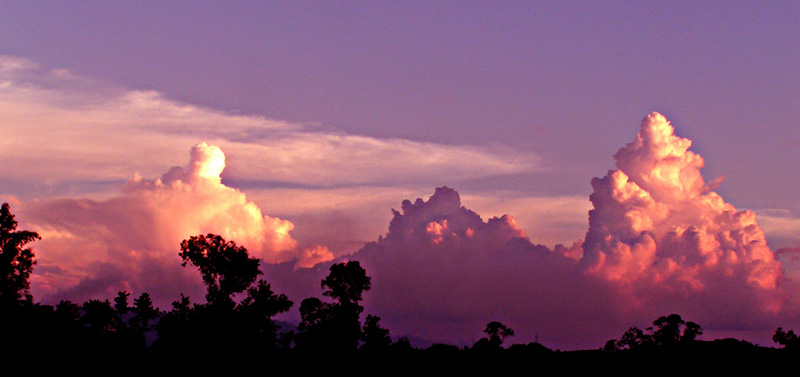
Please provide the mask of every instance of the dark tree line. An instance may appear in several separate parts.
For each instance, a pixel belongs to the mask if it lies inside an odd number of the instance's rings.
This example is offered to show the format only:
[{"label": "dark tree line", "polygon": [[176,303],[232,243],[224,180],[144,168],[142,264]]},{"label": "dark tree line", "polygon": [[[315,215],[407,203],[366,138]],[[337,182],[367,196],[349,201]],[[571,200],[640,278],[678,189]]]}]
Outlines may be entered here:
[{"label": "dark tree line", "polygon": [[703,332],[701,326],[696,323],[689,321],[684,321],[679,314],[673,314],[666,316],[661,316],[653,322],[653,327],[648,327],[645,332],[637,327],[630,327],[622,336],[619,340],[609,340],[606,344],[603,349],[607,351],[637,350],[656,347],[675,347],[682,344],[686,344],[694,342]]},{"label": "dark tree line", "polygon": [[[40,351],[107,354],[119,353],[164,355],[185,354],[235,354],[256,353],[263,355],[318,353],[358,353],[362,354],[423,352],[438,354],[458,352],[489,353],[505,352],[530,354],[552,352],[538,343],[516,344],[504,349],[505,340],[515,335],[514,330],[497,321],[490,321],[483,332],[487,335],[468,348],[436,343],[425,350],[414,350],[406,337],[392,341],[389,330],[381,326],[380,317],[368,314],[362,321],[364,293],[371,289],[371,279],[357,260],[334,264],[320,285],[324,299],[313,297],[304,299],[299,306],[301,320],[297,328],[281,329],[272,318],[290,309],[295,304],[284,295],[275,293],[267,281],[260,278],[259,260],[249,256],[246,249],[215,234],[193,236],[180,244],[183,267],[190,265],[199,270],[207,290],[204,303],[194,303],[182,294],[169,311],[162,311],[154,306],[149,294],[144,292],[131,301],[131,292],[120,291],[112,301],[93,299],[79,305],[65,300],[54,306],[35,303],[30,293],[28,281],[36,261],[28,244],[41,238],[35,232],[20,230],[8,204],[2,204],[0,214],[0,354],[13,355],[32,349]],[[622,353],[643,350],[673,349],[696,343],[703,330],[696,322],[684,321],[677,313],[657,318],[645,331],[633,326],[617,340],[609,340],[601,350]],[[800,349],[800,341],[795,333],[778,328],[772,340],[788,349]]]}]

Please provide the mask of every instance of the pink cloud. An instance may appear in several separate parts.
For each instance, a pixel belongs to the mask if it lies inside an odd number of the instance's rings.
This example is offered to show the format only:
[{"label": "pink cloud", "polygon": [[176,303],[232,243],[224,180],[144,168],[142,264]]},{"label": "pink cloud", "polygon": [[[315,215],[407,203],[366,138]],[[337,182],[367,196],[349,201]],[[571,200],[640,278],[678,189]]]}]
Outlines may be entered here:
[{"label": "pink cloud", "polygon": [[[769,332],[797,321],[796,282],[784,274],[752,212],[739,211],[713,191],[700,174],[704,159],[689,150],[691,142],[675,135],[672,125],[661,115],[653,112],[644,119],[636,139],[614,154],[618,169],[593,180],[588,230],[582,240],[552,248],[533,244],[510,214],[485,219],[462,205],[459,193],[447,187],[438,188],[428,200],[403,201],[399,210],[393,210],[387,233],[345,258],[360,260],[373,280],[373,289],[364,297],[368,312],[379,315],[394,334],[420,335],[435,340],[469,343],[483,335],[479,332],[488,321],[498,320],[517,330],[515,341],[531,341],[536,337],[546,345],[559,348],[600,347],[605,340],[619,336],[628,326],[647,326],[655,317],[675,312],[706,327],[710,332],[743,331]],[[119,195],[103,200],[60,200],[21,203],[20,217],[44,238],[37,246],[39,261],[32,286],[36,297],[69,298],[110,297],[117,289],[148,290],[164,305],[184,292],[199,298],[203,294],[198,275],[190,269],[182,269],[177,254],[179,241],[192,235],[214,231],[247,247],[251,254],[265,260],[265,276],[276,290],[296,301],[319,294],[319,284],[334,253],[324,246],[304,247],[288,233],[295,227],[288,221],[266,215],[242,193],[221,183],[220,174],[225,167],[224,156],[218,148],[200,143],[194,148],[187,168],[172,168],[159,179],[145,180],[137,176],[122,187]]]},{"label": "pink cloud", "polygon": [[592,180],[594,192],[590,198],[594,206],[589,215],[589,228],[584,244],[584,257],[580,265],[585,272],[624,285],[667,287],[671,290],[683,290],[685,295],[703,294],[721,282],[740,289],[734,299],[751,299],[766,311],[780,312],[782,303],[773,293],[782,277],[781,265],[767,246],[763,232],[756,222],[755,214],[749,211],[738,211],[707,187],[700,173],[704,159],[688,150],[692,141],[675,136],[673,126],[661,115],[653,112],[644,119],[636,139],[621,149],[615,156],[619,170],[610,171],[605,177]]},{"label": "pink cloud", "polygon": [[298,260],[299,267],[331,259],[333,255],[322,246],[305,249],[289,234],[294,227],[291,222],[266,215],[240,191],[223,185],[219,176],[225,167],[225,156],[218,147],[201,143],[192,148],[190,162],[186,168],[174,167],[157,179],[146,180],[137,175],[122,186],[120,194],[102,201],[65,199],[25,203],[20,214],[31,228],[39,232],[44,238],[37,248],[39,270],[32,281],[32,289],[36,297],[67,297],[82,301],[86,297],[105,297],[121,289],[150,291],[161,305],[167,304],[182,292],[201,292],[195,271],[182,268],[178,254],[180,241],[196,234],[215,233],[246,247],[251,255],[270,263]]},{"label": "pink cloud", "polygon": [[[701,177],[702,158],[689,150],[691,141],[675,136],[673,128],[661,114],[653,113],[644,118],[637,138],[614,155],[619,169],[611,171],[603,178],[593,178],[589,227],[584,239],[569,246],[557,245],[554,249],[532,244],[510,215],[483,220],[478,214],[462,206],[460,196],[452,189],[441,187],[427,200],[403,201],[400,211],[394,211],[387,233],[346,259],[359,259],[373,278],[373,290],[366,295],[367,310],[382,317],[395,334],[422,334],[431,339],[469,343],[480,337],[479,331],[488,321],[499,320],[517,331],[516,341],[531,341],[536,336],[547,345],[566,348],[600,347],[605,340],[618,337],[630,326],[646,326],[661,314],[678,313],[718,335],[742,330],[769,333],[777,326],[796,320],[795,283],[785,277],[751,211],[738,211],[710,188]],[[295,298],[319,294],[314,286],[306,290],[285,286]],[[305,272],[305,279],[319,279],[325,268]],[[288,279],[275,268],[276,279]]]}]

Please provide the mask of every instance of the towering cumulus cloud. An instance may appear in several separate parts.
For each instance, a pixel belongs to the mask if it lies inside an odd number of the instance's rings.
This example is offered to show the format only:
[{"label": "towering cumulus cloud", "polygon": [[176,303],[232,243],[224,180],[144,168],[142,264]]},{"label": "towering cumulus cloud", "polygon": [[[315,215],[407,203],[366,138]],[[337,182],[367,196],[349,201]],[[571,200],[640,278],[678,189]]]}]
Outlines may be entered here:
[{"label": "towering cumulus cloud", "polygon": [[432,339],[469,342],[489,320],[499,320],[517,330],[518,341],[531,341],[537,333],[546,344],[558,347],[598,347],[606,340],[617,337],[630,326],[645,326],[658,316],[675,312],[702,324],[709,334],[736,335],[729,331],[760,331],[760,336],[771,333],[780,322],[792,320],[789,284],[750,211],[737,211],[706,184],[700,172],[704,159],[689,150],[691,141],[675,136],[673,127],[661,114],[652,113],[644,119],[636,139],[615,153],[617,170],[609,171],[606,177],[593,179],[589,225],[585,239],[567,247],[559,245],[552,249],[531,243],[509,214],[483,222],[479,215],[461,206],[460,196],[452,189],[441,187],[428,200],[404,201],[399,212],[395,210],[387,233],[348,258],[361,260],[373,278],[373,290],[368,296],[369,309],[383,317],[390,328],[401,334],[423,334]]},{"label": "towering cumulus cloud", "polygon": [[640,287],[659,287],[658,295],[692,296],[702,292],[715,292],[719,295],[730,295],[727,290],[753,293],[762,299],[758,306],[777,313],[781,304],[773,294],[782,275],[780,265],[767,245],[762,231],[756,223],[755,214],[749,211],[738,211],[707,186],[700,172],[704,162],[700,156],[688,150],[692,141],[674,135],[672,126],[661,114],[652,113],[644,119],[636,139],[618,151],[614,157],[619,170],[610,171],[605,177],[592,179],[593,193],[590,198],[594,207],[589,214],[589,227],[584,244],[584,257],[580,265],[586,272],[612,282]]},{"label": "towering cumulus cloud", "polygon": [[559,331],[569,332],[571,324],[550,321],[569,310],[570,302],[581,301],[588,306],[596,305],[591,297],[584,297],[572,278],[576,260],[567,256],[567,249],[559,246],[556,251],[530,243],[511,215],[505,215],[484,220],[476,213],[462,206],[459,194],[453,189],[440,186],[428,200],[403,201],[399,211],[394,211],[387,233],[347,259],[359,259],[373,278],[373,289],[365,300],[371,311],[381,316],[394,331],[400,334],[422,334],[432,340],[465,341],[480,335],[480,330],[490,320],[497,319],[530,335],[538,331],[554,338]]},{"label": "towering cumulus cloud", "polygon": [[300,266],[307,266],[333,258],[324,246],[302,251],[289,233],[295,227],[291,222],[264,215],[254,203],[248,201],[242,192],[221,183],[220,175],[225,167],[225,156],[218,147],[201,143],[192,148],[190,162],[186,168],[174,167],[157,180],[146,180],[137,175],[123,186],[121,194],[104,201],[82,200],[65,200],[33,203],[25,211],[25,218],[44,236],[38,252],[39,264],[33,285],[34,293],[81,299],[85,297],[103,297],[119,289],[148,290],[164,301],[177,298],[180,292],[193,292],[199,283],[191,271],[183,271],[178,253],[180,241],[196,234],[215,233],[246,247],[252,255],[271,263],[293,260]]},{"label": "towering cumulus cloud", "polygon": [[[282,261],[288,259],[297,246],[297,242],[288,234],[295,226],[288,221],[263,215],[255,204],[247,201],[244,194],[221,183],[220,175],[225,167],[225,156],[218,147],[202,143],[192,147],[191,160],[187,168],[174,167],[160,178],[153,181],[142,180],[138,175],[124,186],[124,201],[137,203],[146,207],[152,220],[157,224],[157,234],[164,238],[152,246],[165,246],[178,235],[185,236],[211,232],[221,234],[224,238],[235,240],[249,249],[251,254],[270,262]],[[152,238],[142,234],[142,238]]]}]

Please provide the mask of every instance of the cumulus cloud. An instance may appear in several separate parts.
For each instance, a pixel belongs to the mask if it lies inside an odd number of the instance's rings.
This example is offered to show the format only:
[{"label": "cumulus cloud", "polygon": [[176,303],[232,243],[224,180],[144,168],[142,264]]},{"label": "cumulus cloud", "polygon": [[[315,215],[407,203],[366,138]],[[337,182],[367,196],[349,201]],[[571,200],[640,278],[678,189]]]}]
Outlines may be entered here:
[{"label": "cumulus cloud", "polygon": [[[468,336],[485,324],[487,315],[496,316],[514,326],[529,328],[518,321],[522,302],[531,299],[531,294],[550,295],[540,290],[528,290],[523,287],[564,283],[574,260],[549,250],[545,246],[531,244],[512,216],[508,215],[482,220],[478,214],[461,206],[460,196],[452,189],[441,187],[427,200],[403,201],[400,211],[396,211],[385,236],[367,245],[352,258],[361,260],[364,265],[375,277],[369,304],[399,331],[446,338],[448,334],[460,334]],[[528,307],[525,311],[529,314],[555,309],[556,304],[545,309]],[[548,261],[540,264],[530,263],[534,260]],[[546,265],[550,271],[538,267]],[[423,312],[424,320],[418,317]]]},{"label": "cumulus cloud", "polygon": [[[586,307],[602,308],[601,301],[594,291],[583,290],[582,279],[574,273],[577,262],[573,255],[578,245],[558,246],[553,251],[542,245],[533,245],[511,215],[506,215],[484,219],[462,205],[460,195],[451,188],[439,187],[428,200],[402,201],[399,210],[393,210],[388,232],[356,253],[336,260],[359,260],[373,279],[372,290],[365,296],[365,304],[370,313],[380,315],[395,334],[422,334],[430,340],[468,342],[481,335],[480,331],[490,319],[500,320],[523,333],[539,334],[553,341],[560,334],[572,334],[576,331],[590,331],[589,321],[597,312],[571,313],[574,302],[581,302]],[[319,296],[318,284],[303,284],[299,281],[318,281],[326,274],[329,263],[311,269],[290,272],[280,265],[266,266],[266,272],[276,288],[286,292],[292,297]],[[585,316],[583,325],[552,320],[566,315]]]},{"label": "cumulus cloud", "polygon": [[[589,214],[589,227],[584,244],[584,257],[581,264],[585,271],[611,281],[628,284],[668,285],[671,289],[699,292],[718,285],[723,281],[743,291],[774,291],[782,275],[781,266],[767,246],[763,232],[756,222],[755,213],[748,211],[738,211],[706,186],[700,171],[703,166],[703,158],[688,150],[692,141],[674,135],[674,128],[661,114],[652,113],[644,119],[636,139],[614,155],[619,169],[611,171],[604,177],[591,180],[594,191],[590,198],[594,207]],[[769,295],[762,295],[761,306],[772,311],[780,311],[780,303]]]},{"label": "cumulus cloud", "polygon": [[37,255],[41,272],[34,276],[32,290],[35,295],[79,298],[105,296],[119,289],[149,290],[163,303],[186,291],[197,292],[199,280],[192,272],[183,271],[178,253],[181,240],[197,234],[214,233],[246,247],[251,255],[270,263],[295,261],[301,268],[332,259],[332,254],[323,246],[301,248],[289,232],[295,227],[291,222],[262,214],[261,210],[241,192],[222,183],[220,175],[225,167],[225,156],[219,147],[202,143],[192,147],[190,163],[185,167],[174,167],[157,179],[147,180],[138,175],[122,186],[120,194],[104,201],[63,199],[31,202],[23,205],[20,214],[29,226],[43,236]]},{"label": "cumulus cloud", "polygon": [[[384,318],[386,325],[400,334],[423,334],[435,340],[470,342],[480,336],[479,331],[486,322],[497,319],[517,330],[517,341],[531,341],[536,334],[545,344],[568,348],[601,346],[603,341],[617,337],[631,325],[646,326],[658,316],[675,312],[702,324],[710,333],[727,335],[742,331],[772,332],[776,326],[796,320],[796,283],[783,273],[782,266],[768,246],[752,211],[738,211],[707,186],[700,172],[704,160],[689,149],[691,142],[674,134],[674,129],[662,115],[653,112],[644,119],[636,139],[615,153],[618,170],[609,171],[604,177],[593,179],[588,231],[582,241],[550,248],[531,243],[512,216],[506,215],[483,220],[478,214],[462,206],[460,196],[453,190],[442,186],[427,200],[404,201],[394,214],[387,233],[346,259],[359,259],[373,278],[373,290],[367,296],[368,309]],[[788,261],[796,259],[796,249],[782,249],[779,254]],[[296,290],[292,294],[302,297],[315,293],[311,291]],[[275,278],[285,278],[276,266]],[[317,267],[317,279],[326,271]]]},{"label": "cumulus cloud", "polygon": [[[430,186],[357,186],[322,188],[290,187],[274,187],[262,189],[247,188],[247,196],[264,211],[303,225],[295,228],[292,235],[309,244],[325,244],[335,256],[352,254],[386,231],[386,225],[393,219],[392,207],[397,206],[400,198],[413,198],[430,196]],[[561,243],[571,243],[585,235],[587,214],[592,205],[586,196],[535,196],[515,190],[486,190],[476,191],[459,189],[459,194],[463,201],[469,204],[469,208],[485,217],[500,217],[504,214],[513,213],[519,228],[526,230],[526,234],[532,242],[552,246]],[[274,200],[277,196],[282,200]]]}]

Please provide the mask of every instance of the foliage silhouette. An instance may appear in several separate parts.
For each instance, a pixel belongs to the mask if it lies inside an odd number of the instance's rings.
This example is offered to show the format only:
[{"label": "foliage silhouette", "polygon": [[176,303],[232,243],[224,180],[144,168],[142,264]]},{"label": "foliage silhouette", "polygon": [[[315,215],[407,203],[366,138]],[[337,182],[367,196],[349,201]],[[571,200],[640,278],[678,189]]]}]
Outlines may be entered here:
[{"label": "foliage silhouette", "polygon": [[[277,349],[277,327],[271,317],[288,310],[294,304],[284,295],[276,295],[266,281],[261,280],[254,284],[259,274],[259,260],[249,256],[246,249],[223,239],[220,235],[209,234],[191,237],[181,243],[181,254],[184,268],[188,262],[199,268],[207,289],[206,304],[192,306],[188,297],[181,295],[181,300],[173,302],[173,309],[162,316],[157,327],[158,337],[154,348],[164,353],[179,352],[186,354],[212,351],[230,354],[241,352],[253,352]],[[234,301],[233,295],[247,291],[246,297],[238,304]]]},{"label": "foliage silhouette", "polygon": [[363,292],[371,289],[371,278],[366,275],[366,271],[360,266],[360,262],[356,261],[348,261],[350,262],[334,264],[330,268],[330,273],[321,283],[322,287],[326,289],[322,294],[338,301],[340,305],[358,305],[357,303],[361,301]]},{"label": "foliage silhouette", "polygon": [[101,301],[97,299],[93,299],[84,303],[81,308],[84,314],[81,316],[80,321],[97,335],[107,335],[117,331],[120,326],[120,319],[108,300]]},{"label": "foliage silhouette", "polygon": [[190,263],[199,268],[208,291],[206,298],[210,304],[233,307],[232,295],[243,291],[256,280],[257,276],[261,273],[258,268],[259,264],[258,259],[249,257],[245,248],[238,246],[232,241],[227,242],[219,235],[210,234],[189,237],[190,239],[182,241],[180,255],[184,261],[183,266]]},{"label": "foliage silhouette", "polygon": [[693,322],[686,322],[677,314],[669,314],[671,315],[659,317],[653,323],[656,328],[653,333],[653,340],[657,345],[666,346],[674,346],[680,342],[684,343],[694,341],[696,337],[702,334],[702,328],[697,324]]},{"label": "foliage silhouette", "polygon": [[36,263],[34,253],[25,245],[41,238],[38,233],[24,230],[17,230],[17,223],[8,203],[3,203],[0,209],[0,308],[16,305],[22,300],[32,304],[32,297],[29,292],[29,284],[28,280]]},{"label": "foliage silhouette", "polygon": [[398,339],[392,343],[390,347],[390,351],[394,353],[405,354],[412,352],[414,350],[408,337],[404,336]]},{"label": "foliage silhouette", "polygon": [[660,317],[653,322],[654,327],[646,329],[650,332],[648,334],[637,327],[631,327],[623,334],[619,341],[609,340],[602,349],[606,351],[614,351],[644,349],[656,347],[668,348],[676,346],[680,344],[687,344],[696,341],[696,338],[703,333],[700,325],[690,321],[685,321],[677,314],[672,314]]},{"label": "foliage silhouette", "polygon": [[654,344],[653,340],[651,335],[645,333],[637,327],[631,327],[623,334],[618,343],[618,349],[622,350],[627,349],[635,349],[639,348],[643,346],[648,346]]},{"label": "foliage silhouette", "polygon": [[80,307],[72,302],[68,300],[63,300],[55,307],[55,313],[61,318],[65,321],[72,322],[77,322],[80,317]]},{"label": "foliage silhouette", "polygon": [[134,305],[131,311],[135,314],[131,321],[135,332],[142,335],[152,329],[152,322],[159,317],[160,311],[154,307],[151,299],[148,293],[144,292],[136,299],[134,299]]},{"label": "foliage silhouette", "polygon": [[130,293],[126,291],[122,290],[123,291],[119,291],[117,297],[114,298],[114,308],[120,316],[126,314],[130,309],[128,302],[128,298],[130,297]]},{"label": "foliage silhouette", "polygon": [[364,343],[361,347],[362,350],[369,352],[386,352],[392,344],[388,329],[386,329],[380,326],[380,317],[372,315],[367,315],[362,329],[364,336]]},{"label": "foliage silhouette", "polygon": [[775,343],[782,345],[785,349],[789,349],[796,350],[800,349],[800,338],[790,329],[787,333],[781,328],[783,327],[778,327],[775,332],[772,338]]},{"label": "foliage silhouette", "polygon": [[332,265],[328,276],[322,280],[321,286],[324,290],[323,295],[333,298],[336,303],[326,303],[316,298],[308,298],[302,301],[300,306],[301,322],[299,328],[300,332],[295,339],[297,349],[307,351],[335,350],[339,352],[347,352],[356,350],[363,335],[359,317],[364,308],[360,304],[363,293],[371,288],[371,279],[357,260]]},{"label": "foliage silhouette", "polygon": [[[289,351],[293,341],[298,351],[319,351],[327,354],[360,349],[363,357],[371,357],[377,352],[405,354],[471,354],[456,346],[438,343],[424,351],[413,349],[407,337],[392,343],[388,329],[381,327],[379,316],[367,315],[362,326],[359,318],[364,309],[361,305],[364,293],[371,288],[371,279],[358,261],[334,264],[320,285],[329,303],[313,297],[303,300],[299,308],[301,319],[297,333],[287,332],[280,336],[273,317],[290,309],[293,304],[284,294],[276,294],[265,280],[257,281],[259,260],[249,257],[246,249],[212,234],[195,236],[181,242],[182,265],[191,264],[199,269],[208,291],[205,304],[195,305],[184,295],[172,304],[172,310],[163,314],[155,307],[149,294],[144,292],[129,305],[130,292],[119,291],[113,301],[92,299],[80,305],[64,300],[54,306],[33,303],[28,281],[35,263],[34,254],[26,245],[40,238],[35,232],[17,230],[17,223],[7,203],[0,210],[0,285],[0,353],[13,356],[31,350],[94,355],[134,355],[145,350],[144,334],[157,330],[158,338],[151,350],[166,355],[231,354],[254,353]],[[706,350],[746,352],[781,352],[730,339],[711,342],[698,341],[703,327],[674,313],[657,319],[644,331],[636,327],[629,328],[619,340],[608,340],[603,351],[645,350],[658,352],[692,350]],[[501,346],[515,331],[497,321],[491,321],[485,327],[485,336],[470,349],[529,355],[536,353],[565,354],[551,351],[539,343],[515,344],[506,350]],[[792,331],[778,327],[772,340],[788,349],[800,349],[800,338]],[[612,357],[640,354],[622,352]],[[235,302],[233,297],[242,297],[241,302]]]},{"label": "foliage silhouette", "polygon": [[276,295],[271,289],[270,285],[265,280],[260,280],[255,286],[248,289],[248,295],[242,302],[237,309],[240,318],[247,326],[246,330],[250,338],[249,342],[257,345],[263,348],[272,348],[276,347],[276,337],[277,327],[272,319],[277,314],[288,311],[293,304],[284,294]]},{"label": "foliage silhouette", "polygon": [[502,348],[502,344],[505,339],[514,335],[514,330],[497,321],[493,321],[488,323],[484,331],[489,336],[481,339],[473,345],[473,349],[478,350],[498,350]]}]

